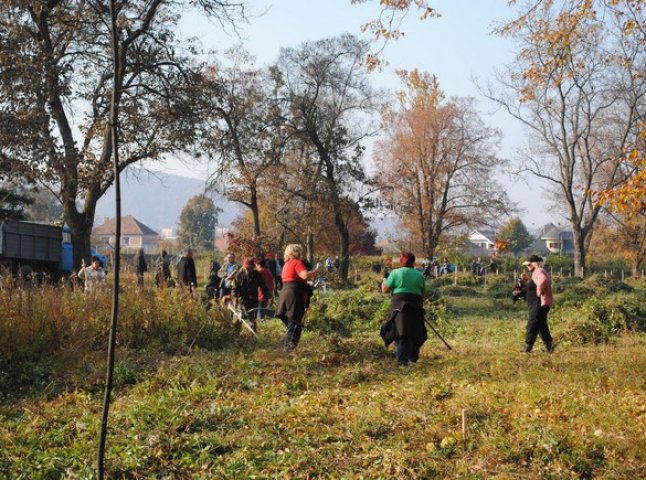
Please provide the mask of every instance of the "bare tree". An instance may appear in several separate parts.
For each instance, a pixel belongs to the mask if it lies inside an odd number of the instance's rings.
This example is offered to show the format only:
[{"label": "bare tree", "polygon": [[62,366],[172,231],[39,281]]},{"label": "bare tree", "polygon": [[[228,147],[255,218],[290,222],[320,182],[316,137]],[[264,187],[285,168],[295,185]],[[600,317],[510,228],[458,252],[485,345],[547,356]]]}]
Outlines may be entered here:
[{"label": "bare tree", "polygon": [[334,215],[334,223],[339,239],[340,273],[343,278],[348,278],[350,234],[345,203],[354,200],[352,196],[357,184],[367,182],[367,177],[361,160],[362,150],[360,142],[371,134],[366,116],[376,111],[378,106],[377,95],[368,82],[366,69],[363,63],[368,50],[367,44],[350,35],[345,35],[313,42],[306,42],[297,49],[283,49],[272,72],[284,100],[284,116],[286,129],[292,143],[306,149],[312,155],[303,158],[315,158],[317,163],[317,192],[303,192],[308,195],[316,193],[320,200],[328,204]]},{"label": "bare tree", "polygon": [[239,47],[229,51],[227,56],[231,62],[231,66],[212,65],[207,71],[205,78],[203,118],[205,122],[204,144],[207,150],[214,153],[216,168],[211,180],[213,188],[224,191],[229,200],[240,203],[249,209],[252,215],[255,238],[261,235],[259,205],[259,191],[266,179],[267,170],[281,154],[284,143],[279,117],[275,111],[275,99],[268,87],[269,82],[260,69],[254,67],[252,57]]},{"label": "bare tree", "polygon": [[518,20],[500,31],[513,36],[520,44],[515,64],[497,78],[502,91],[487,90],[486,94],[526,127],[531,144],[521,152],[520,171],[529,173],[547,182],[551,187],[556,204],[562,206],[573,233],[576,273],[581,276],[586,264],[586,253],[602,206],[595,202],[595,193],[617,186],[627,178],[625,148],[634,143],[639,132],[638,123],[644,116],[646,85],[643,67],[646,61],[644,43],[626,41],[626,31],[613,15],[604,16],[591,9],[580,10],[577,2],[537,2]]}]

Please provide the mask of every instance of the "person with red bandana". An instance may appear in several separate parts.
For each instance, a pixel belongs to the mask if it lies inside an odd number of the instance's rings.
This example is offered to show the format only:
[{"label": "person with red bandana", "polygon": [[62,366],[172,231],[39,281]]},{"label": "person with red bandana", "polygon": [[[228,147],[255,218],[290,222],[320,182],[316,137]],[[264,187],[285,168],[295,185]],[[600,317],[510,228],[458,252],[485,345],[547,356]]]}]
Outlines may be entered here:
[{"label": "person with red bandana", "polygon": [[415,268],[415,255],[409,252],[401,253],[400,262],[401,267],[392,271],[384,280],[382,286],[382,292],[386,293],[391,292],[392,296],[388,319],[382,326],[381,335],[386,347],[394,341],[396,345],[396,357],[399,364],[406,365],[410,362],[418,362],[420,349],[427,339],[427,333],[424,321],[423,296],[425,291],[425,280],[423,274]]}]

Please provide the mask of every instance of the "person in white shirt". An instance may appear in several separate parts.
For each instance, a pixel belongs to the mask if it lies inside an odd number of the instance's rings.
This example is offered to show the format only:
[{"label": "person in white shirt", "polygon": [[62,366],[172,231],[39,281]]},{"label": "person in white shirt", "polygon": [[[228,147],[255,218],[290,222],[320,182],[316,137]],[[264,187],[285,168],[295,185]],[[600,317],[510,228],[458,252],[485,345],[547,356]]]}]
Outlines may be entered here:
[{"label": "person in white shirt", "polygon": [[106,274],[98,257],[94,256],[91,259],[91,264],[87,267],[83,266],[78,273],[78,277],[84,280],[85,292],[90,293],[105,290],[106,286]]}]

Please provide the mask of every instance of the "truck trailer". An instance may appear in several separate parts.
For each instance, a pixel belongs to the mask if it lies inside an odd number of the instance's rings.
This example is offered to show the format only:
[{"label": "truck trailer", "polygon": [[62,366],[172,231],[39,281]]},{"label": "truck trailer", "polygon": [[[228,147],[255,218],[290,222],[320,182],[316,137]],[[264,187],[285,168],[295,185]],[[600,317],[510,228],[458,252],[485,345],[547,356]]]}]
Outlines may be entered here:
[{"label": "truck trailer", "polygon": [[[74,272],[73,259],[73,250],[70,231],[68,226],[63,227],[27,221],[8,220],[0,224],[0,266],[5,274],[10,274],[14,277],[26,277],[35,275],[39,278],[49,277],[53,280],[57,280]],[[106,258],[92,249],[92,254],[99,257],[104,267],[106,266]]]}]

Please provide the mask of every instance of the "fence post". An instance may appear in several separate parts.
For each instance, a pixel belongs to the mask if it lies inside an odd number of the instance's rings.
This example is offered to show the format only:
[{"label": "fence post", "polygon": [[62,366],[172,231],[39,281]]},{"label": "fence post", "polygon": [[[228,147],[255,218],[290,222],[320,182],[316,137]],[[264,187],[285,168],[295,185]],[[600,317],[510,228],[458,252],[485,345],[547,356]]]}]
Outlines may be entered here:
[{"label": "fence post", "polygon": [[457,276],[459,267],[457,263],[456,264],[454,270],[454,286],[457,286]]},{"label": "fence post", "polygon": [[621,278],[622,282],[624,281],[625,277],[625,273],[623,269],[622,268],[621,274]]}]

